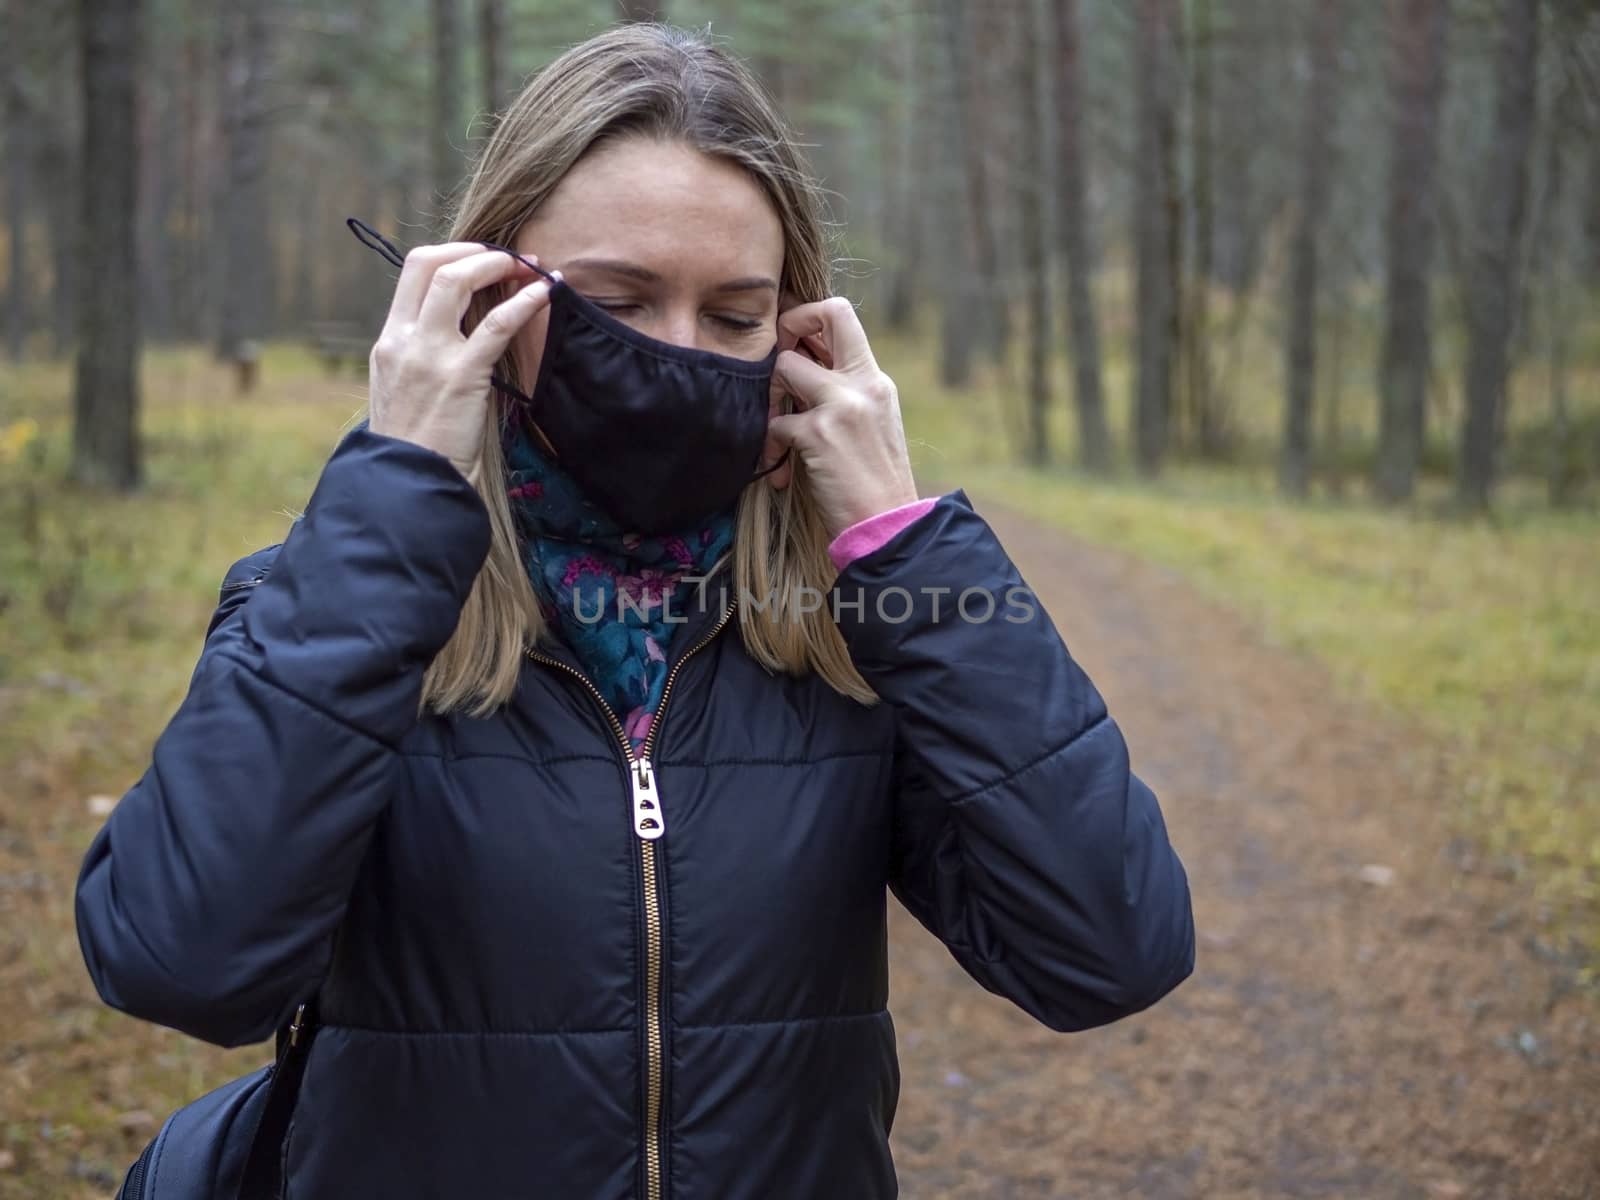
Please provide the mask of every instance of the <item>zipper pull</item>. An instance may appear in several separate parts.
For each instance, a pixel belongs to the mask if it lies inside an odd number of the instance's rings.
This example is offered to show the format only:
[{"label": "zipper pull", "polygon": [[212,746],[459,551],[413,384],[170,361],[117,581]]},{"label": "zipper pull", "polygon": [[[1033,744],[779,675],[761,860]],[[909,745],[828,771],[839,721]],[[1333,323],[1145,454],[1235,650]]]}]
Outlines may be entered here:
[{"label": "zipper pull", "polygon": [[640,838],[653,840],[661,837],[664,832],[664,817],[661,809],[653,770],[648,757],[641,757],[634,762],[630,769],[632,788],[635,831]]}]

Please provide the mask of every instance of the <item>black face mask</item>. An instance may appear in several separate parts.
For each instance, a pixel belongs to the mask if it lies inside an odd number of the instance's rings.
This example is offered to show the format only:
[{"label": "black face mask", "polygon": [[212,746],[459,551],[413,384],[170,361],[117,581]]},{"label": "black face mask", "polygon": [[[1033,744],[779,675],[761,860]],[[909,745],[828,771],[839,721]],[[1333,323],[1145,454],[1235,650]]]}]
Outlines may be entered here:
[{"label": "black face mask", "polygon": [[[486,249],[503,250],[551,281],[548,333],[531,398],[492,373],[493,386],[526,407],[567,471],[585,494],[627,528],[646,535],[678,531],[733,504],[746,485],[784,464],[789,448],[771,467],[755,472],[766,437],[771,380],[778,352],[776,347],[762,360],[744,360],[655,340],[621,322],[561,280],[507,247],[484,242]],[[354,217],[346,222],[359,239],[401,267],[405,258],[388,240]]]}]

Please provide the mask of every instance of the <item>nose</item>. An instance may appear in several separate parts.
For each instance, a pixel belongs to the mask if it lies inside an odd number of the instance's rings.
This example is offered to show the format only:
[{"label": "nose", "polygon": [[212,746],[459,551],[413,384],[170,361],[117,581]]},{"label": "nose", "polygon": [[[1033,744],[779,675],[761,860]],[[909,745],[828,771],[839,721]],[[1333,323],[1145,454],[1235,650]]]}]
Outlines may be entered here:
[{"label": "nose", "polygon": [[666,310],[662,328],[655,336],[671,344],[691,348],[706,348],[701,344],[703,335],[700,329],[697,312],[693,306],[675,303]]}]

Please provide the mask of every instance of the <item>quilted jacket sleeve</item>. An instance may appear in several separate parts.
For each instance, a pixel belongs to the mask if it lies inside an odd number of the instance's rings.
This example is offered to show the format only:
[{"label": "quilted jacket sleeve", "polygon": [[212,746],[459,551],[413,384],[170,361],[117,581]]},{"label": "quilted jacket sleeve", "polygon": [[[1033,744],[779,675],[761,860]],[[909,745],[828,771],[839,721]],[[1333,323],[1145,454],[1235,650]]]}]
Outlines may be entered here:
[{"label": "quilted jacket sleeve", "polygon": [[371,833],[391,796],[398,766],[395,745],[418,718],[423,672],[452,633],[489,545],[489,521],[480,497],[447,459],[421,447],[359,428],[346,437],[325,466],[305,512],[281,545],[241,560],[230,570],[185,697],[154,745],[150,766],[116,806],[86,852],[76,885],[76,928],[87,969],[103,1001],[120,1010],[227,1047],[270,1038],[323,973]]},{"label": "quilted jacket sleeve", "polygon": [[1009,999],[1054,1030],[1079,1030],[1105,1024],[1150,1006],[1193,973],[1195,940],[1187,875],[1169,839],[1155,794],[1131,769],[1129,751],[1119,727],[992,531],[959,488],[872,552],[850,562],[833,585],[833,611],[857,669],[896,714],[894,855],[890,889],[982,986]]}]

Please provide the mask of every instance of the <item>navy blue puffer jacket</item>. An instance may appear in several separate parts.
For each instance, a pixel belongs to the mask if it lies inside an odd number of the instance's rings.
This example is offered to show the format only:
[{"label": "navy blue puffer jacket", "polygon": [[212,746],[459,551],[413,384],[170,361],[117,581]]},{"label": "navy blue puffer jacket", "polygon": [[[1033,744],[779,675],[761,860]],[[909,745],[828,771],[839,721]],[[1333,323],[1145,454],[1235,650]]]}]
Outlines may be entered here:
[{"label": "navy blue puffer jacket", "polygon": [[991,529],[960,490],[840,573],[830,598],[854,663],[885,703],[862,707],[815,679],[770,674],[745,653],[732,606],[692,606],[671,644],[672,680],[648,749],[666,830],[657,841],[635,836],[632,765],[619,727],[567,654],[553,647],[527,659],[514,701],[488,719],[417,715],[424,669],[450,636],[490,541],[484,504],[445,457],[361,427],[340,443],[285,543],[244,558],[229,571],[188,694],[155,745],[152,763],[91,843],[76,888],[77,929],[90,976],[108,1005],[227,1047],[269,1039],[314,991],[319,1015],[282,1152],[287,1200],[615,1200],[873,1200],[897,1194],[888,1141],[900,1085],[886,976],[886,895],[891,890],[977,980],[1057,1031],[1082,1030],[1145,1009],[1193,971],[1194,935],[1187,879],[1151,791],[1132,771],[1123,735]]}]

